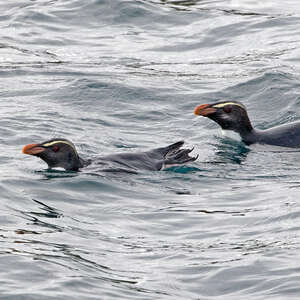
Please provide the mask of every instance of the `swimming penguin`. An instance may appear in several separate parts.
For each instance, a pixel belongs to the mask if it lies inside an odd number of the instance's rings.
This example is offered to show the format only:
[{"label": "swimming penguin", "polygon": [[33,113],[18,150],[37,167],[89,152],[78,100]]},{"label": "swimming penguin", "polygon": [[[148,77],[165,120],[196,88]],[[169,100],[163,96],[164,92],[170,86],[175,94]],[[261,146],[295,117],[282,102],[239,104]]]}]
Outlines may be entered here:
[{"label": "swimming penguin", "polygon": [[[171,166],[183,164],[196,160],[199,156],[192,157],[188,154],[194,149],[181,149],[184,143],[182,140],[178,142],[165,147],[158,148],[145,152],[113,154],[96,159],[95,164],[106,165],[111,163],[133,170],[162,170]],[[37,156],[47,163],[49,168],[60,167],[64,168],[65,170],[76,171],[89,165],[95,162],[91,160],[85,160],[80,157],[73,143],[66,139],[62,138],[54,139],[38,144],[31,144],[24,146],[22,153]]]},{"label": "swimming penguin", "polygon": [[193,112],[197,115],[207,117],[219,124],[223,130],[230,130],[238,133],[241,139],[247,146],[255,143],[273,145],[284,147],[294,147],[292,148],[300,147],[300,121],[290,123],[274,127],[264,130],[260,130],[253,128],[247,113],[246,107],[242,103],[234,101],[227,101],[219,102],[212,104],[205,104],[197,106]]}]

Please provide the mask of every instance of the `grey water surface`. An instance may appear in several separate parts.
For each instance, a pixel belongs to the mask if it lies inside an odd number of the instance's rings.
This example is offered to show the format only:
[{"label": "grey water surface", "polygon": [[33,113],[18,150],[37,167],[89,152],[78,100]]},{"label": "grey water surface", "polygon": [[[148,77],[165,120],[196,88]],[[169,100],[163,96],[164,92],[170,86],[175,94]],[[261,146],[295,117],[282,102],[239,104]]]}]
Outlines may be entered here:
[{"label": "grey water surface", "polygon": [[[223,299],[300,299],[300,150],[260,146],[248,147],[239,142],[222,137],[216,124],[207,119],[194,116],[193,111],[196,105],[223,100],[237,100],[246,104],[251,119],[257,128],[266,128],[300,119],[300,5],[298,0],[281,1],[237,0],[177,0],[61,0],[21,1],[12,0],[0,2],[0,148],[0,299],[190,299],[194,300]],[[42,142],[55,137],[63,137],[72,140],[83,158],[92,158],[113,153],[140,151],[163,146],[184,139],[187,147],[195,146],[194,155],[199,154],[199,159],[194,163],[160,172],[141,171],[136,175],[87,169],[77,173],[58,170],[47,170],[45,163],[37,158],[23,155],[21,151],[25,144]]]}]

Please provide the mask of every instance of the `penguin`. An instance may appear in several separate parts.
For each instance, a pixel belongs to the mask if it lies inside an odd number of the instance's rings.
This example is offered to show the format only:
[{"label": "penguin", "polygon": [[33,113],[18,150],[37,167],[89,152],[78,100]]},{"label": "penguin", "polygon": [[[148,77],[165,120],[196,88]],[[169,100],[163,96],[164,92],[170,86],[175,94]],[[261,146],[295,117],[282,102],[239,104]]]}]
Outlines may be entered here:
[{"label": "penguin", "polygon": [[247,145],[255,144],[256,143],[276,146],[296,148],[300,147],[300,121],[290,123],[281,125],[264,130],[255,129],[252,125],[245,106],[241,103],[236,101],[224,101],[211,104],[204,104],[197,106],[194,110],[194,114],[201,116],[207,117],[220,125],[223,130],[229,130],[237,133],[242,141]]},{"label": "penguin", "polygon": [[47,163],[49,169],[53,168],[60,167],[68,171],[77,171],[94,163],[98,165],[109,165],[113,164],[131,170],[145,170],[156,171],[165,169],[175,165],[179,165],[194,161],[198,158],[198,155],[194,157],[189,156],[189,153],[193,151],[193,149],[182,149],[184,142],[183,140],[165,147],[158,148],[143,152],[129,153],[118,153],[100,157],[94,160],[90,159],[84,159],[80,157],[73,143],[65,138],[56,138],[37,144],[29,144],[23,147],[22,153],[32,155],[40,158]]}]

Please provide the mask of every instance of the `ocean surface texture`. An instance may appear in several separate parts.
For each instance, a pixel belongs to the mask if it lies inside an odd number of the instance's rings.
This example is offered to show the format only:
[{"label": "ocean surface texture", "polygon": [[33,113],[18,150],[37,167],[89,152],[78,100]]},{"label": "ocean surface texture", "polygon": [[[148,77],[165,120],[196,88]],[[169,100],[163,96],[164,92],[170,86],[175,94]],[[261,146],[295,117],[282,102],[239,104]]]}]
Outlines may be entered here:
[{"label": "ocean surface texture", "polygon": [[[236,100],[245,103],[254,126],[262,129],[300,119],[300,4],[298,0],[203,0],[10,0],[0,2],[0,151],[0,299],[70,300],[77,299],[238,300],[242,299],[267,300],[300,299],[300,150],[266,146],[246,146],[238,141],[222,136],[216,123],[192,114],[196,105],[226,100]],[[170,144],[184,139],[187,147],[195,147],[192,155],[200,155],[196,162],[162,171],[141,171],[136,174],[121,172],[103,172],[89,167],[78,172],[48,170],[43,160],[21,153],[23,145],[42,142],[59,136],[73,141],[83,158],[92,158],[113,153],[141,151]]]}]

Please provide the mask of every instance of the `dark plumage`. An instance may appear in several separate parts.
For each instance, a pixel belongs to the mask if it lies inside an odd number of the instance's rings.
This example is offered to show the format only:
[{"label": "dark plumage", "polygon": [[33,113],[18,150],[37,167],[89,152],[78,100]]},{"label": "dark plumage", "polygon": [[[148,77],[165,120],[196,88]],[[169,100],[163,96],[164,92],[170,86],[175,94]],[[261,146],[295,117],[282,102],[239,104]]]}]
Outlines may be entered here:
[{"label": "dark plumage", "polygon": [[197,115],[208,117],[220,125],[223,130],[231,130],[239,134],[243,142],[248,145],[255,143],[274,145],[284,147],[294,147],[292,148],[300,147],[300,121],[277,126],[266,130],[258,130],[253,127],[248,116],[246,108],[242,103],[234,101],[223,102],[219,102],[212,104],[206,104],[200,105],[195,108],[194,113]]},{"label": "dark plumage", "polygon": [[[108,163],[112,163],[116,164],[120,167],[132,170],[160,170],[175,165],[184,164],[188,162],[195,161],[199,156],[193,157],[189,156],[189,153],[194,149],[181,149],[184,143],[185,142],[181,141],[166,147],[157,148],[149,151],[133,153],[124,153],[114,154],[98,158],[95,163],[104,165]],[[94,162],[91,160],[84,160],[79,156],[75,147],[72,142],[62,138],[58,138],[47,141],[40,144],[31,144],[24,146],[23,153],[39,157],[47,163],[49,168],[61,167],[67,170],[77,171],[82,168],[89,165]]]}]

